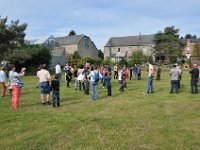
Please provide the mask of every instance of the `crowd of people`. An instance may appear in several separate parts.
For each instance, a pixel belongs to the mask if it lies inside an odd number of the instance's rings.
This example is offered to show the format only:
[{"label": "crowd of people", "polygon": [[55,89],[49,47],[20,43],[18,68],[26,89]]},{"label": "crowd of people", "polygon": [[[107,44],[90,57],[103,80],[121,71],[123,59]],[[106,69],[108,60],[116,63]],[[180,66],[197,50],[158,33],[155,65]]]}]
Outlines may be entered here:
[{"label": "crowd of people", "polygon": [[[98,83],[101,82],[103,86],[103,88],[107,88],[107,96],[112,96],[112,85],[111,81],[112,75],[112,69],[110,65],[103,65],[98,69],[98,65],[91,65],[87,63],[78,67],[66,64],[63,69],[59,63],[55,67],[55,76],[53,79],[51,76],[46,65],[45,64],[38,66],[37,76],[39,80],[38,85],[40,89],[41,99],[41,103],[44,105],[48,104],[54,107],[60,107],[60,88],[62,76],[62,69],[64,72],[64,80],[66,83],[66,87],[69,88],[72,84],[75,90],[83,91],[85,95],[90,95],[90,100],[94,101],[99,99],[98,90]],[[26,68],[21,69],[20,73],[15,72],[15,66],[11,64],[10,68],[8,81],[7,82],[6,68],[2,67],[0,71],[0,81],[2,88],[1,97],[4,97],[8,86],[10,93],[12,97],[12,107],[16,110],[19,106],[19,99],[23,83],[20,78],[25,75]],[[120,68],[117,63],[113,68],[114,75],[113,76],[114,80],[118,80],[119,84],[119,92],[123,92],[127,86],[127,79],[132,80],[132,75],[134,75],[133,80],[141,80],[142,66],[136,64],[129,68],[125,65]],[[171,87],[170,94],[174,93],[174,90],[177,94],[180,88],[180,84],[182,73],[180,66],[178,64],[174,64],[172,69],[170,71]],[[194,64],[192,69],[189,71],[191,74],[191,94],[198,94],[199,70],[198,65]],[[154,93],[154,87],[153,82],[155,74],[155,70],[153,65],[148,62],[146,64],[148,68],[148,76],[146,94]],[[156,74],[156,80],[160,80],[161,76],[161,68],[158,66]],[[52,90],[52,102],[50,99],[50,94]]]}]

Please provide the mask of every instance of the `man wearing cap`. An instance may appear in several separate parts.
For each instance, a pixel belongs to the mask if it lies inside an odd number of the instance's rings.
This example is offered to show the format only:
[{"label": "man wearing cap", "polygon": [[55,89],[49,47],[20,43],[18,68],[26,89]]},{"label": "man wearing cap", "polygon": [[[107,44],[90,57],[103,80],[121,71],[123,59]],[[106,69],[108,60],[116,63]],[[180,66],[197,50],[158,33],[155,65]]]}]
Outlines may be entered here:
[{"label": "man wearing cap", "polygon": [[191,93],[194,94],[198,94],[198,84],[199,74],[199,70],[197,64],[195,64],[194,63],[193,68],[194,69],[190,70],[191,78]]},{"label": "man wearing cap", "polygon": [[2,86],[2,92],[1,96],[4,97],[5,96],[6,88],[6,77],[7,79],[6,75],[5,71],[6,71],[5,67],[1,67],[3,68],[0,70],[0,83]]}]

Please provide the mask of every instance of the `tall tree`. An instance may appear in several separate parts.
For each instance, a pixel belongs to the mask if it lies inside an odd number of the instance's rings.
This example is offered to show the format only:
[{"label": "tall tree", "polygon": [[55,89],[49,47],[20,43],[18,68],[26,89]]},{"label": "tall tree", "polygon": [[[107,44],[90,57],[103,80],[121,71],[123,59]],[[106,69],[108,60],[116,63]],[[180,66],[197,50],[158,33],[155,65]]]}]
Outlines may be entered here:
[{"label": "tall tree", "polygon": [[104,53],[100,50],[102,49],[98,50],[98,58],[102,59],[103,61],[104,57]]},{"label": "tall tree", "polygon": [[19,20],[13,21],[12,20],[10,24],[7,24],[8,19],[7,18],[1,18],[1,15],[0,18],[0,55],[0,59],[2,59],[6,53],[12,53],[14,49],[18,46],[22,46],[24,43],[24,39],[26,34],[25,33],[26,27],[27,29],[27,24],[23,23],[24,24],[19,24]]},{"label": "tall tree", "polygon": [[164,32],[160,31],[155,35],[155,48],[157,56],[160,57],[164,54],[166,58],[167,58],[172,62],[177,61],[175,60],[179,57],[181,57],[181,49],[183,46],[184,45],[179,37],[179,29],[175,29],[174,25],[169,27],[166,27],[164,30]]},{"label": "tall tree", "polygon": [[185,35],[185,39],[197,39],[197,36],[194,34],[195,35],[187,34]]},{"label": "tall tree", "polygon": [[76,32],[73,30],[70,31],[68,36],[71,36],[76,35]]}]

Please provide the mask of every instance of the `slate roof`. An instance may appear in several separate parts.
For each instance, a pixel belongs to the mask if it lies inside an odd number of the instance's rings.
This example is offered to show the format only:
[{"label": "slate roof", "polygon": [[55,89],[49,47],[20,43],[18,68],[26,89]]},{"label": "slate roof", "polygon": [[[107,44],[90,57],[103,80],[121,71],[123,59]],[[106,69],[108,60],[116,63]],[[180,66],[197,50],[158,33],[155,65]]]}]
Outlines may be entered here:
[{"label": "slate roof", "polygon": [[145,45],[154,44],[154,34],[150,34],[152,35],[143,35],[133,36],[117,37],[111,37],[105,46],[105,47],[116,46],[130,46],[141,45]]},{"label": "slate roof", "polygon": [[77,44],[78,44],[82,38],[86,37],[88,37],[82,34],[80,35],[75,35],[71,36],[59,37],[55,38],[57,42],[61,45]]}]

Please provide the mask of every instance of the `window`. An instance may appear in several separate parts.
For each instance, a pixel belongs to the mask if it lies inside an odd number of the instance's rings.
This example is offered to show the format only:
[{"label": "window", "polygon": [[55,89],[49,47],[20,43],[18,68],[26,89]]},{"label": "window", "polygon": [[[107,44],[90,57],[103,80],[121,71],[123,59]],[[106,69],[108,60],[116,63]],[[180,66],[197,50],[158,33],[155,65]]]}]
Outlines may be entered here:
[{"label": "window", "polygon": [[89,48],[89,39],[87,38],[85,38],[83,42],[84,49],[85,48]]},{"label": "window", "polygon": [[120,48],[118,48],[118,52],[120,52]]}]

